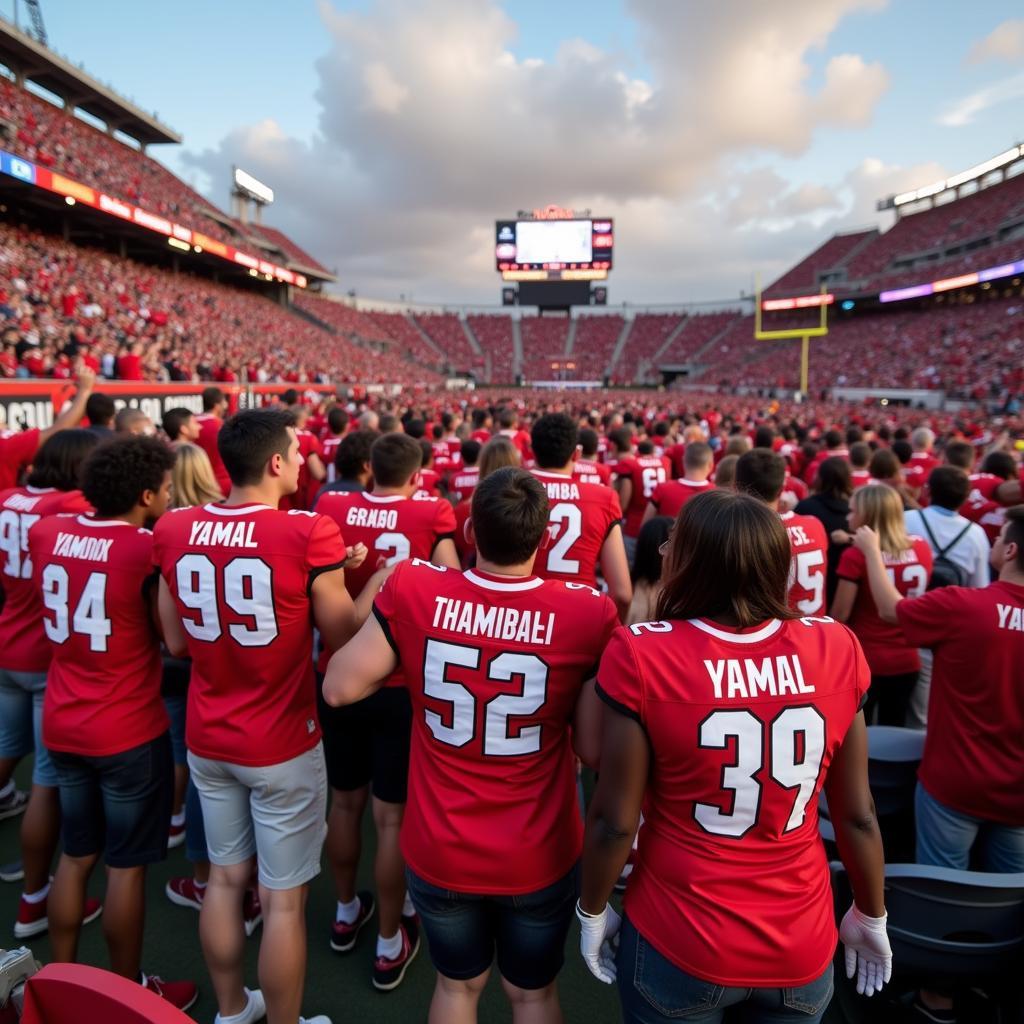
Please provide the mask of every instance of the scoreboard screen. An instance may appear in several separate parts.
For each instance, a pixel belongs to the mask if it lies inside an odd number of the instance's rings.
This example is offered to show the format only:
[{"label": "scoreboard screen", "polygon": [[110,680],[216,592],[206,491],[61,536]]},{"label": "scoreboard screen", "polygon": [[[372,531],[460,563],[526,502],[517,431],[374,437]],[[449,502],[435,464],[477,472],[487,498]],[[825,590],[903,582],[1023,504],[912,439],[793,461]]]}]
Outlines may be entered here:
[{"label": "scoreboard screen", "polygon": [[612,268],[613,238],[613,222],[609,219],[539,219],[535,220],[509,220],[496,222],[496,269],[503,272],[535,271],[606,271]]}]

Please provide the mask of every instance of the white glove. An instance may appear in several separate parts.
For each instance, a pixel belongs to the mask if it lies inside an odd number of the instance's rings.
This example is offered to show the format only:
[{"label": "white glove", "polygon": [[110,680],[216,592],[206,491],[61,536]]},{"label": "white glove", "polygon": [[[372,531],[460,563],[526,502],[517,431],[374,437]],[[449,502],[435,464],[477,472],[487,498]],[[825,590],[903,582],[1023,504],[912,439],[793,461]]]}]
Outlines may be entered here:
[{"label": "white glove", "polygon": [[845,950],[846,976],[851,979],[857,974],[856,992],[869,997],[883,988],[884,984],[890,980],[892,967],[892,953],[886,930],[887,915],[879,918],[868,917],[859,911],[856,905],[851,905],[840,926],[839,934]]},{"label": "white glove", "polygon": [[612,984],[615,980],[617,971],[615,957],[619,941],[620,917],[610,905],[606,905],[603,911],[597,915],[586,914],[577,901],[576,912],[581,927],[580,950],[587,967],[597,979],[607,984]]}]

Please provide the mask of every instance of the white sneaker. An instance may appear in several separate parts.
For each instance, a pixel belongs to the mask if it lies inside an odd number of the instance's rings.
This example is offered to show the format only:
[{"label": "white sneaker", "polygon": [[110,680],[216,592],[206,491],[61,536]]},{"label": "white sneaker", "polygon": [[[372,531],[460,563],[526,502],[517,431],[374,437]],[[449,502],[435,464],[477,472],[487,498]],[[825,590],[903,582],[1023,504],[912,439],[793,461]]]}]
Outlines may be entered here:
[{"label": "white sneaker", "polygon": [[332,1024],[330,1018],[322,1014],[311,1018],[299,1017],[299,1024]]},{"label": "white sneaker", "polygon": [[247,1004],[244,1010],[236,1014],[225,1017],[217,1013],[214,1020],[215,1024],[251,1024],[262,1019],[266,1014],[266,1010],[264,998],[260,990],[251,990],[244,988],[247,998]]}]

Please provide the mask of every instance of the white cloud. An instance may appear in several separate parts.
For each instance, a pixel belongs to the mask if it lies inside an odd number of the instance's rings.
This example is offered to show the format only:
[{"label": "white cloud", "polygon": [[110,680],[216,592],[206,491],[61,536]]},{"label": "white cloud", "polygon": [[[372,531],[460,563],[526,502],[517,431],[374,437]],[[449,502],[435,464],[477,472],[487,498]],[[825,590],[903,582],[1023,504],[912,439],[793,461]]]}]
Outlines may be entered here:
[{"label": "white cloud", "polygon": [[967,56],[967,63],[976,64],[991,60],[1000,60],[1010,62],[1018,62],[1024,59],[1024,19],[1008,19],[997,26],[988,36],[974,44]]},{"label": "white cloud", "polygon": [[1013,100],[1024,98],[1024,73],[1019,73],[998,81],[966,96],[947,107],[939,116],[938,123],[948,127],[962,127],[968,125],[980,114],[991,108]]},{"label": "white cloud", "polygon": [[[791,185],[769,169],[745,181],[727,169],[746,162],[801,155],[821,128],[860,129],[868,122],[889,81],[885,69],[854,54],[833,55],[825,64],[823,83],[816,86],[811,62],[846,15],[883,6],[881,0],[787,0],[784,20],[777,5],[752,0],[694,6],[651,0],[628,0],[647,74],[627,73],[621,57],[580,39],[565,40],[550,60],[515,56],[517,26],[494,0],[377,0],[362,12],[339,13],[325,0],[319,8],[330,40],[330,51],[318,61],[319,135],[308,141],[291,139],[273,122],[236,130],[215,149],[190,156],[192,164],[217,179],[235,161],[275,187],[277,201],[269,217],[330,266],[339,267],[342,287],[387,297],[402,292],[441,299],[496,299],[492,228],[494,217],[552,202],[616,216],[618,250],[613,292],[638,299],[733,292],[754,268],[803,255],[795,248],[784,248],[778,232],[792,230],[785,245],[816,245],[821,231],[808,218],[829,219],[843,204],[822,184]],[[704,201],[707,191],[725,179],[720,205]],[[758,203],[769,203],[773,221],[758,217]],[[742,234],[728,231],[728,223],[746,225]]]}]

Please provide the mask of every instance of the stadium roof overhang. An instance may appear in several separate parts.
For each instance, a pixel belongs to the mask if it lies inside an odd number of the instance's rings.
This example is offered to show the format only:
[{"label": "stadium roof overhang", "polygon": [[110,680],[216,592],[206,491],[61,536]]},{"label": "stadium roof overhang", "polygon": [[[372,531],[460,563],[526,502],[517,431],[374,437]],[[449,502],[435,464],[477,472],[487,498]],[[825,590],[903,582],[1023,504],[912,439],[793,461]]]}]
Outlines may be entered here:
[{"label": "stadium roof overhang", "polygon": [[0,62],[25,79],[63,98],[69,107],[78,108],[99,119],[113,129],[118,130],[142,144],[165,143],[181,143],[182,137],[157,119],[156,115],[147,113],[71,63],[21,31],[4,19],[0,17]]}]

